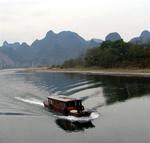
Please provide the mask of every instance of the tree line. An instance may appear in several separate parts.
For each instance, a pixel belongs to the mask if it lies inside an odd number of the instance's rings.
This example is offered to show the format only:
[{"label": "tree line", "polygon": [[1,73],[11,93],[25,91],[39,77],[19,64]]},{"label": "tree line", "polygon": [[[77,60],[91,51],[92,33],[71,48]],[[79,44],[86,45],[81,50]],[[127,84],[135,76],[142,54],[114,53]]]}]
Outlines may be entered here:
[{"label": "tree line", "polygon": [[61,65],[65,68],[73,68],[81,66],[82,67],[91,67],[110,68],[114,68],[119,67],[123,68],[126,67],[130,67],[145,68],[150,67],[150,44],[144,45],[138,45],[126,42],[125,42],[122,40],[111,42],[113,41],[104,41],[99,47],[93,48],[88,49],[85,55],[80,57],[76,59],[72,59],[65,61],[63,65]]}]

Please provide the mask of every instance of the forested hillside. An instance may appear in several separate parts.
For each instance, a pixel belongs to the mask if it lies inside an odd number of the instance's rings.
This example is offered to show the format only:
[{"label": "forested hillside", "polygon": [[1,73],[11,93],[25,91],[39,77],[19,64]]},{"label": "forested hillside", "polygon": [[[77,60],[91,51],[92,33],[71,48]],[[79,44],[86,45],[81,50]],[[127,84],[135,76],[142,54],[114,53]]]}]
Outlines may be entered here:
[{"label": "forested hillside", "polygon": [[129,67],[134,67],[143,68],[150,67],[150,43],[148,44],[134,44],[126,42],[125,42],[122,40],[118,40],[116,41],[106,41],[102,43],[102,45],[96,48],[89,49],[87,52],[84,57],[81,57],[77,59],[72,59],[68,61],[65,62],[63,66],[66,67],[75,67],[79,66],[90,67],[94,66],[99,67],[105,68],[122,67],[124,68]]}]

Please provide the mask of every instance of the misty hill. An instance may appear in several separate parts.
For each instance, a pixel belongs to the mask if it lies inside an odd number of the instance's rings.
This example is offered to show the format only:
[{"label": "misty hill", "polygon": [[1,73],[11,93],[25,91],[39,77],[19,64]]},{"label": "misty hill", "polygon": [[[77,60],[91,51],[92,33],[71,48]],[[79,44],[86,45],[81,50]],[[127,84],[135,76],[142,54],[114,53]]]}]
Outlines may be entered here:
[{"label": "misty hill", "polygon": [[109,34],[105,37],[105,41],[113,41],[111,42],[115,41],[120,40],[122,39],[120,35],[120,34],[117,33],[117,32],[113,32]]},{"label": "misty hill", "polygon": [[0,70],[2,68],[13,67],[14,63],[13,60],[10,59],[7,55],[2,52],[0,52]]},{"label": "misty hill", "polygon": [[43,39],[34,41],[31,46],[32,50],[33,48],[34,58],[34,60],[35,65],[37,60],[39,62],[36,64],[42,64],[43,66],[44,62],[46,64],[59,64],[64,62],[64,60],[71,58],[77,58],[80,54],[85,53],[86,49],[87,43],[84,39],[77,34],[73,32],[69,31],[64,31],[57,34],[56,35],[53,31],[49,31]]},{"label": "misty hill", "polygon": [[87,48],[91,48],[100,46],[102,44],[103,40],[99,39],[92,39],[88,41],[87,42]]},{"label": "misty hill", "polygon": [[21,44],[17,42],[13,43],[9,43],[6,41],[4,42],[2,47],[0,49],[0,67],[21,67],[40,66],[44,66],[63,63],[66,60],[72,58],[76,58],[86,53],[87,48],[90,48],[95,47],[100,45],[101,41],[102,40],[94,39],[87,41],[77,34],[77,33],[69,31],[64,31],[57,34],[52,31],[49,31],[43,39],[39,40],[35,40],[30,46],[25,43]]},{"label": "misty hill", "polygon": [[[16,48],[16,45],[17,44],[9,44],[8,42],[6,46],[6,41],[0,49],[0,54],[8,58],[5,58],[5,61],[3,60],[4,58],[1,57],[0,60],[0,66],[1,68],[6,67],[25,67],[30,65],[32,60],[31,59],[32,55],[30,46],[25,43],[19,44]],[[11,45],[15,45],[15,46],[13,46]]]},{"label": "misty hill", "polygon": [[144,31],[143,31],[139,37],[136,37],[130,40],[131,43],[138,44],[146,44],[150,43],[150,32],[146,30]]}]

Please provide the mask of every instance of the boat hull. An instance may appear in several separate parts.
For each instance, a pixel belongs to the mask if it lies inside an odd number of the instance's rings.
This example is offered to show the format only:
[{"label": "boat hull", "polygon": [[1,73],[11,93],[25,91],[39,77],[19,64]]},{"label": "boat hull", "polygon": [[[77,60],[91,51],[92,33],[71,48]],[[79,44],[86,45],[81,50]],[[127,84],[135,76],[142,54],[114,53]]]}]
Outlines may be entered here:
[{"label": "boat hull", "polygon": [[49,105],[48,102],[49,101],[44,101],[43,103],[45,108],[46,108],[55,112],[60,113],[66,116],[70,116],[81,117],[89,117],[91,113],[91,111],[87,111],[73,112],[67,112],[69,113],[64,112],[64,110],[57,108],[54,107]]}]

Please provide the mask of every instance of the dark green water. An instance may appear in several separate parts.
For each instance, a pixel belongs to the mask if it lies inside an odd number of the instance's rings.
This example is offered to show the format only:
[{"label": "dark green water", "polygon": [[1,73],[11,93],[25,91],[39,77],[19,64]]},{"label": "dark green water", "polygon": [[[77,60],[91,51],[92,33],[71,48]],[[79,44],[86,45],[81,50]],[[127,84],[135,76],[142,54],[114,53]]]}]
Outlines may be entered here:
[{"label": "dark green water", "polygon": [[[150,78],[122,77],[102,76],[78,74],[48,73],[29,73],[19,72],[16,70],[0,70],[0,127],[1,125],[0,134],[0,142],[5,143],[78,143],[146,143],[150,143]],[[72,118],[59,117],[56,113],[52,113],[44,109],[42,102],[50,95],[63,95],[71,97],[77,97],[82,99],[83,103],[86,108],[94,110],[99,116],[98,118],[87,123],[77,123],[75,124],[71,122]]]}]

